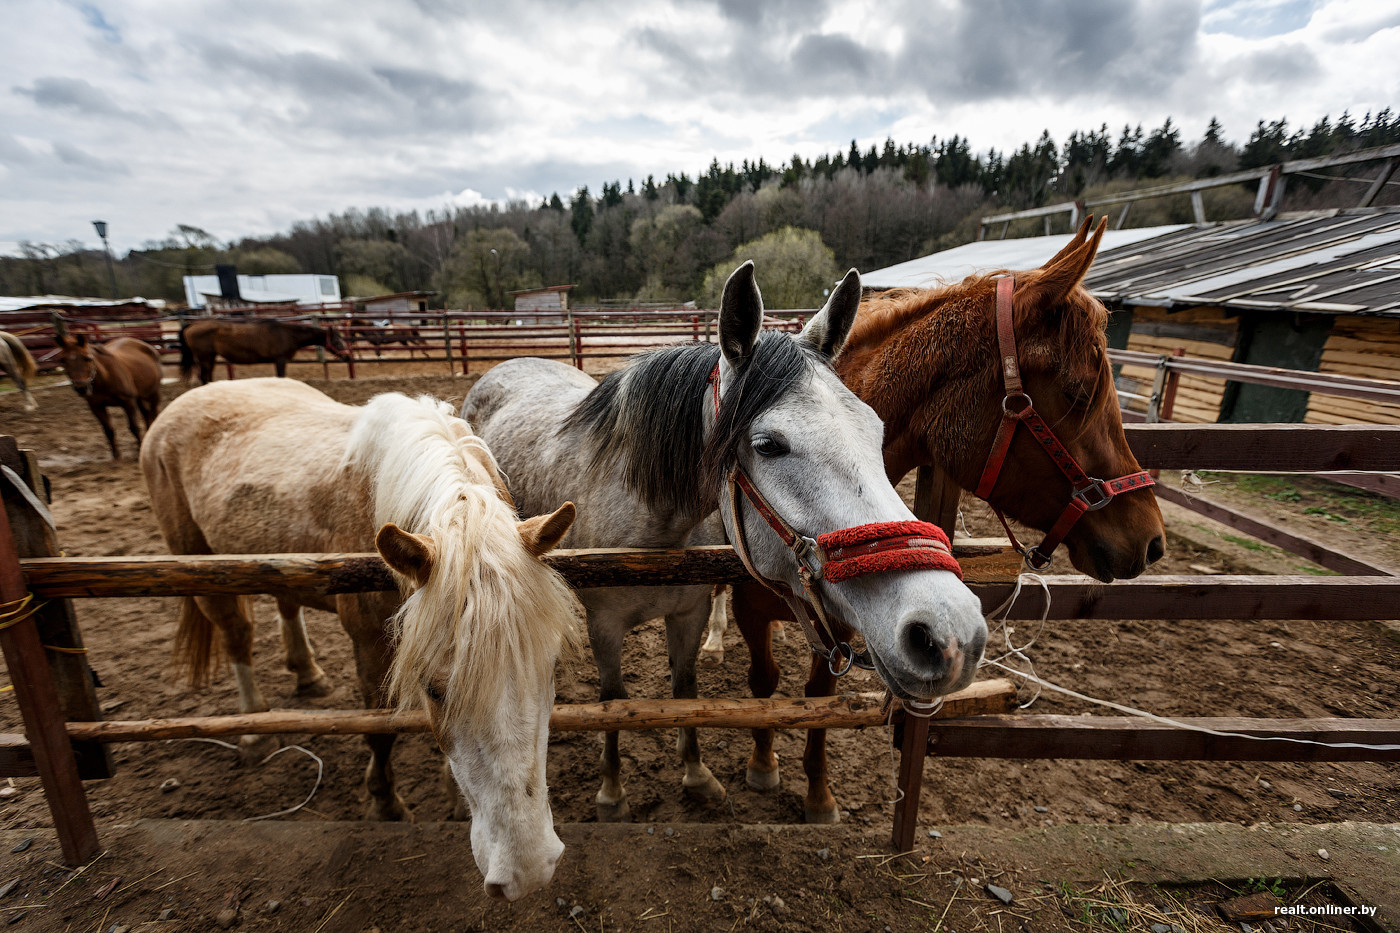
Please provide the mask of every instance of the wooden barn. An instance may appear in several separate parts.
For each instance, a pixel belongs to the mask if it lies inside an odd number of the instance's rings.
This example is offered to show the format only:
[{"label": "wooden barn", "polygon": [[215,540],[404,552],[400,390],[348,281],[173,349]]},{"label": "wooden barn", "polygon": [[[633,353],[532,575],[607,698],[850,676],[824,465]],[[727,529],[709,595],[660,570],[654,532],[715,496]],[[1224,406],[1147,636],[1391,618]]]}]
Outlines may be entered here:
[{"label": "wooden barn", "polygon": [[572,285],[559,285],[541,288],[513,291],[508,293],[514,297],[514,311],[540,311],[563,312],[568,310],[568,293],[576,286]]},{"label": "wooden barn", "polygon": [[[1324,211],[1260,220],[1109,231],[1086,284],[1113,312],[1109,335],[1111,347],[1170,355],[1179,350],[1192,357],[1400,381],[1400,207]],[[1400,423],[1400,407],[1185,374],[1181,375],[1172,420],[1190,422]],[[974,243],[866,275],[867,286],[878,289],[959,279],[970,272],[1034,267],[1052,256],[1068,240],[1064,235]],[[1148,395],[1155,374],[1145,367],[1123,366],[1119,382],[1123,391]]]},{"label": "wooden barn", "polygon": [[363,299],[362,303],[364,311],[372,315],[382,313],[387,314],[407,312],[424,312],[428,310],[429,303],[438,296],[439,292],[419,290],[389,294]]}]

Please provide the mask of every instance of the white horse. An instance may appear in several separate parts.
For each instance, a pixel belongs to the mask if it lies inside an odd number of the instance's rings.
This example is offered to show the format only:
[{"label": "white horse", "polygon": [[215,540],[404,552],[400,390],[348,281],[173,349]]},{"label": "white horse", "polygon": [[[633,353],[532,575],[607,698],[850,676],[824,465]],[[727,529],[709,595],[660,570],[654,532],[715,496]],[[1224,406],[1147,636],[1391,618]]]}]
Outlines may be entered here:
[{"label": "white horse", "polygon": [[[461,410],[496,454],[523,514],[534,514],[562,496],[580,502],[581,514],[568,539],[574,547],[677,547],[713,537],[701,522],[718,508],[731,541],[741,520],[756,572],[803,593],[797,559],[750,506],[736,517],[724,491],[736,463],[777,512],[806,536],[870,523],[909,521],[914,517],[887,480],[880,456],[883,427],[875,413],[844,387],[830,366],[852,323],[860,295],[859,275],[851,271],[799,337],[761,331],[762,301],[748,262],[727,281],[721,304],[718,347],[707,343],[682,345],[642,354],[600,384],[567,365],[536,359],[513,359],[492,369],[470,390]],[[878,671],[897,696],[926,698],[960,689],[971,681],[987,636],[978,599],[950,571],[923,569],[856,577],[838,584],[816,584],[831,616],[862,634]],[[696,697],[696,655],[711,606],[709,585],[657,588],[610,587],[580,591],[604,700],[627,697],[621,671],[622,640],[627,631],[650,618],[665,617],[673,696]],[[628,815],[616,732],[604,742],[602,785],[596,799],[600,819],[625,819]],[[702,762],[693,728],[680,730],[685,791],[706,800],[722,799],[725,791]]]},{"label": "white horse", "polygon": [[[426,705],[436,737],[472,814],[471,845],[488,894],[514,899],[550,881],[563,845],[555,835],[545,782],[547,730],[554,694],[554,664],[563,646],[577,637],[574,602],[565,581],[538,560],[566,533],[575,513],[570,502],[551,514],[520,523],[488,450],[446,403],[394,394],[378,396],[361,409],[343,405],[300,383],[280,378],[217,382],[188,392],[172,403],[151,428],[140,456],[160,529],[173,553],[363,552],[376,548],[399,577],[403,592],[336,595],[306,590],[276,591],[288,664],[303,692],[325,692],[325,680],[306,636],[302,606],[335,611],[353,641],[362,696],[369,707]],[[252,618],[243,599],[230,596],[186,598],[177,645],[198,680],[208,676],[216,627],[235,669],[242,713],[268,709],[251,673]],[[372,756],[366,773],[371,819],[403,819],[409,814],[394,788],[390,761],[394,735],[366,735]],[[260,743],[244,736],[249,751]]]},{"label": "white horse", "polygon": [[26,411],[34,411],[39,407],[26,383],[37,374],[36,362],[19,338],[7,332],[0,331],[0,370],[9,375],[21,393]]}]

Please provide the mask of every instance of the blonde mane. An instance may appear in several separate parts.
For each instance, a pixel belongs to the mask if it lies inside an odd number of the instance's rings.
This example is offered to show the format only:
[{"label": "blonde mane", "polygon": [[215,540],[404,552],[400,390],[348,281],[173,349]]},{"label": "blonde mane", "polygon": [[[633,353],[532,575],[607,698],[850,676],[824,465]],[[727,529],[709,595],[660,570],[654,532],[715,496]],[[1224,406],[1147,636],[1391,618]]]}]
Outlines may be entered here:
[{"label": "blonde mane", "polygon": [[565,581],[526,550],[518,534],[515,510],[499,497],[481,458],[495,466],[488,449],[448,404],[425,396],[414,399],[392,394],[372,398],[354,423],[345,462],[368,477],[375,528],[392,521],[405,531],[433,537],[437,550],[429,581],[407,597],[389,624],[397,648],[388,677],[388,694],[402,709],[423,702],[425,681],[449,659],[443,714],[448,719],[486,714],[516,690],[511,685],[537,684],[552,677],[554,661],[563,647],[577,644],[579,637],[572,594]]}]

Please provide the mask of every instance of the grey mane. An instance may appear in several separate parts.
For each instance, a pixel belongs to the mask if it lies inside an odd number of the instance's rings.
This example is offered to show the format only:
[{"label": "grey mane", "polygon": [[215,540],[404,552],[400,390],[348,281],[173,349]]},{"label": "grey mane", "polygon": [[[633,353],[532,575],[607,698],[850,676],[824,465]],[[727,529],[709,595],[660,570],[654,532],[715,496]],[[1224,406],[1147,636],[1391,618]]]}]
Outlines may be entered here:
[{"label": "grey mane", "polygon": [[719,347],[707,343],[678,345],[640,354],[624,368],[607,376],[568,417],[561,431],[585,434],[589,472],[595,474],[620,470],[626,486],[656,512],[701,517],[716,508],[719,484],[736,461],[738,445],[745,439],[755,418],[771,408],[817,366],[830,366],[824,358],[781,333],[764,332],[724,395],[716,426],[707,443],[704,438],[704,405],[712,405],[709,377],[719,359]]}]

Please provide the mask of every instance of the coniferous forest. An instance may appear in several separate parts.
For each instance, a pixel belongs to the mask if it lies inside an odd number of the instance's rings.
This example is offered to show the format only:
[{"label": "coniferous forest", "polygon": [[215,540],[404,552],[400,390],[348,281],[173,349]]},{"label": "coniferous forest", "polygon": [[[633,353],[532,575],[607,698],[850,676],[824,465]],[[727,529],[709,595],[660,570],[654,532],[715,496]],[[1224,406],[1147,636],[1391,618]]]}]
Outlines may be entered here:
[{"label": "coniferous forest", "polygon": [[[316,272],[340,275],[343,296],[366,296],[412,290],[439,291],[438,306],[474,309],[509,306],[508,291],[544,285],[575,284],[574,305],[605,299],[713,305],[726,272],[744,258],[757,258],[760,283],[771,307],[808,307],[820,302],[821,288],[848,268],[876,269],[970,241],[983,215],[1308,158],[1400,142],[1400,116],[1386,110],[1357,119],[1347,114],[1293,130],[1284,119],[1261,122],[1241,145],[1227,141],[1214,119],[1200,139],[1184,141],[1171,119],[1147,132],[1140,126],[1074,132],[1058,144],[1047,132],[1013,151],[974,152],[971,141],[958,136],[915,143],[857,147],[808,160],[797,154],[781,165],[745,160],[738,166],[712,161],[705,173],[607,181],[533,202],[397,214],[374,206],[302,221],[281,234],[224,239],[197,226],[181,224],[164,239],[116,258],[120,294],[183,301],[181,277],[232,262],[242,274]],[[74,241],[64,244],[22,243],[20,256],[0,257],[0,295],[109,296],[110,288],[102,253]],[[1326,177],[1303,176],[1289,186],[1285,210],[1351,206],[1362,186]],[[1185,195],[1134,204],[1127,226],[1191,222],[1190,200]],[[1207,213],[1212,221],[1248,217],[1253,206],[1253,185],[1207,191]],[[1372,173],[1375,168],[1344,166],[1330,175]],[[1391,185],[1376,204],[1400,202]],[[1010,235],[1043,232],[1039,220]]]}]

